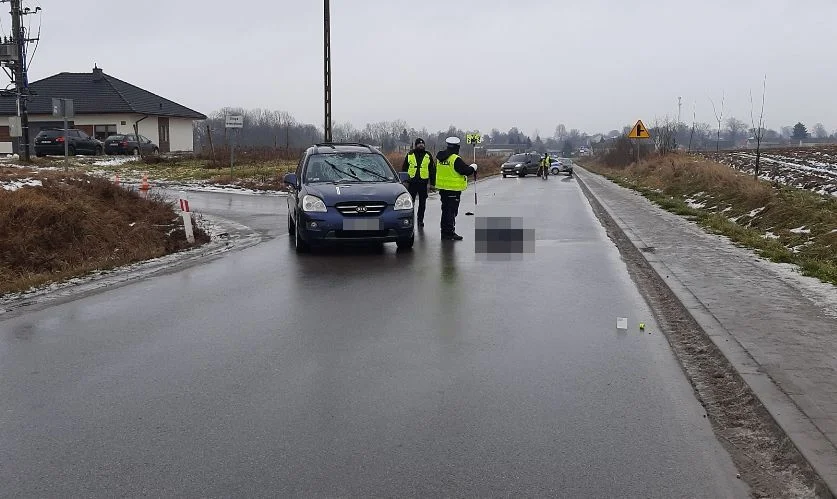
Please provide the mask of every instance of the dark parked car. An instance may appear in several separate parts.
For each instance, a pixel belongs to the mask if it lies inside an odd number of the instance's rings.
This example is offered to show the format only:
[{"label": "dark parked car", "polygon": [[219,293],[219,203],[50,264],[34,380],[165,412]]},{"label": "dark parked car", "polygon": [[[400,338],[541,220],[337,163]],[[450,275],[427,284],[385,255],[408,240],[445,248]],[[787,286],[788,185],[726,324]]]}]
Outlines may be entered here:
[{"label": "dark parked car", "polygon": [[284,181],[290,191],[288,198],[288,229],[298,252],[307,251],[311,246],[332,243],[380,243],[395,242],[400,250],[411,249],[414,243],[414,209],[412,199],[403,183],[407,180],[407,173],[399,174],[378,150],[363,144],[326,143],[313,146],[306,150],[299,162],[296,172],[285,176]]},{"label": "dark parked car", "polygon": [[513,155],[502,165],[501,169],[503,177],[516,175],[522,177],[528,174],[538,175],[541,157],[538,153],[523,153]]},{"label": "dark parked car", "polygon": [[[65,146],[64,129],[50,129],[42,129],[36,136],[34,145],[36,157],[42,157],[48,155],[59,155],[63,156],[65,153]],[[75,129],[67,129],[67,151],[70,156],[78,154],[97,155],[101,155],[104,148],[103,142],[89,136],[83,131]]]},{"label": "dark parked car", "polygon": [[160,152],[158,146],[149,139],[139,134],[139,142],[136,134],[119,134],[109,136],[105,141],[104,146],[105,153],[109,155],[139,155],[141,149],[143,155],[156,155]]}]

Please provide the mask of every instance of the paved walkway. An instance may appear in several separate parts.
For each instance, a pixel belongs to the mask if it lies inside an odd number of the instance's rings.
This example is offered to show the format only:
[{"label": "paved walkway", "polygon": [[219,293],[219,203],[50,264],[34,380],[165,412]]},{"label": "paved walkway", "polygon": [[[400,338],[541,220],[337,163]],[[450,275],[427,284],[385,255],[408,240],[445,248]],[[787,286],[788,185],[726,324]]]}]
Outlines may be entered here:
[{"label": "paved walkway", "polygon": [[[579,176],[636,246],[654,247],[653,253],[643,253],[656,271],[672,277],[667,282],[750,385],[762,402],[833,491],[837,489],[837,289],[789,272],[788,267],[766,262],[747,250],[736,247],[725,238],[706,233],[696,224],[661,209],[638,194],[579,168]],[[736,339],[730,342],[719,341],[720,336]]]}]

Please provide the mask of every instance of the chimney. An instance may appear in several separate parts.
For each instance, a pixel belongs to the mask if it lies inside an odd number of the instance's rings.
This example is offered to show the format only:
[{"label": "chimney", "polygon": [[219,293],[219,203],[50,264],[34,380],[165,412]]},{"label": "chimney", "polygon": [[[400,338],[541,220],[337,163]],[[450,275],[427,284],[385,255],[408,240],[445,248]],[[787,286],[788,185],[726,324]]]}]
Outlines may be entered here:
[{"label": "chimney", "polygon": [[93,76],[93,80],[96,81],[100,81],[104,79],[103,72],[104,71],[100,68],[95,64],[94,63]]}]

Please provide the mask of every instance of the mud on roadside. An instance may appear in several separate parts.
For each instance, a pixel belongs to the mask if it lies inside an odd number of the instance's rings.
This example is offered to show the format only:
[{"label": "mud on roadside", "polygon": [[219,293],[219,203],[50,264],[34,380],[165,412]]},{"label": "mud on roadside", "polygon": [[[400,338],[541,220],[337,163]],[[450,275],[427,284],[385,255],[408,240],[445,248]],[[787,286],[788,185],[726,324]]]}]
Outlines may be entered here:
[{"label": "mud on roadside", "polygon": [[739,374],[651,266],[589,190],[582,180],[578,181],[594,212],[610,238],[618,248],[633,280],[649,305],[659,326],[670,344],[706,413],[715,434],[729,453],[743,480],[751,487],[751,496],[759,498],[833,498],[830,492],[792,442],[785,434]]}]

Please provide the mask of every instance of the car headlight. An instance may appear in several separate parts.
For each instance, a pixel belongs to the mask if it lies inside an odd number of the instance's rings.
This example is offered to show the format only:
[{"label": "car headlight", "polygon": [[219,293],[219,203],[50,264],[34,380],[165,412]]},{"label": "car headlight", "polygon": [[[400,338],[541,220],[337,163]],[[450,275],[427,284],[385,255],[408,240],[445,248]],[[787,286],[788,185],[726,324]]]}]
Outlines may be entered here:
[{"label": "car headlight", "polygon": [[395,210],[413,210],[413,201],[411,195],[408,193],[401,193],[396,200],[394,207]]},{"label": "car headlight", "polygon": [[515,165],[515,168],[520,168],[524,165],[522,164],[519,164]]},{"label": "car headlight", "polygon": [[327,212],[327,208],[323,201],[319,198],[315,196],[309,195],[304,196],[302,205],[305,212]]}]

